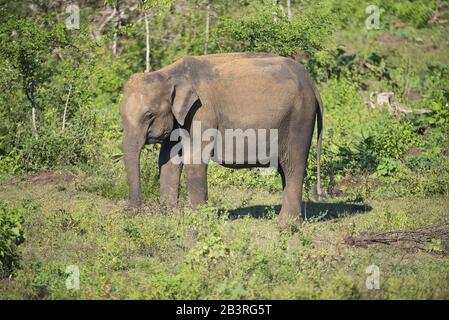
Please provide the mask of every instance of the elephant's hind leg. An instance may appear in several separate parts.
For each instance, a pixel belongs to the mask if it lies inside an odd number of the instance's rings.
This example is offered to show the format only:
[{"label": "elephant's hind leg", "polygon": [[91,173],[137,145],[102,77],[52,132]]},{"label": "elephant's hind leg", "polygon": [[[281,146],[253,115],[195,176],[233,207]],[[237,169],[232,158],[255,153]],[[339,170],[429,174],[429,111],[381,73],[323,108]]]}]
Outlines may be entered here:
[{"label": "elephant's hind leg", "polygon": [[313,130],[313,124],[311,129],[309,126],[304,126],[294,135],[295,139],[289,139],[289,143],[285,145],[285,150],[281,150],[279,162],[280,167],[279,171],[281,174],[283,183],[282,204],[279,220],[280,225],[284,227],[292,222],[297,224],[301,223],[301,210],[303,187],[304,178],[311,141],[311,137]]},{"label": "elephant's hind leg", "polygon": [[208,195],[207,174],[207,164],[190,164],[185,166],[187,181],[187,186],[189,194],[191,205],[194,210],[207,202]]},{"label": "elephant's hind leg", "polygon": [[297,224],[301,223],[301,210],[302,188],[302,184],[304,177],[303,171],[301,167],[293,167],[284,162],[284,164],[280,164],[280,173],[283,181],[282,204],[281,210],[279,216],[279,223],[281,227],[286,227],[289,223],[293,223]]}]

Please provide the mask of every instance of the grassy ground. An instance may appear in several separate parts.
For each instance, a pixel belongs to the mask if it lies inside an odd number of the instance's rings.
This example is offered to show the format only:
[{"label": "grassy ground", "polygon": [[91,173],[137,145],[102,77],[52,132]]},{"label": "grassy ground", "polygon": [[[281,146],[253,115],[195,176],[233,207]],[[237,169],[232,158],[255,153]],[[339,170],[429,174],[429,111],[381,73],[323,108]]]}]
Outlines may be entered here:
[{"label": "grassy ground", "polygon": [[[25,208],[25,242],[20,246],[21,266],[15,276],[0,281],[0,298],[64,299],[69,298],[144,299],[218,298],[229,299],[252,298],[291,299],[314,298],[358,299],[449,298],[449,257],[439,253],[438,248],[430,247],[425,251],[398,245],[375,245],[364,247],[353,247],[345,244],[345,237],[367,231],[386,231],[412,229],[449,222],[449,200],[444,197],[421,199],[415,197],[382,201],[374,200],[359,204],[338,202],[339,199],[326,199],[320,203],[306,202],[307,220],[299,231],[278,229],[276,215],[279,210],[280,194],[269,194],[265,192],[217,188],[210,191],[211,206],[194,212],[187,209],[169,213],[153,201],[148,201],[146,209],[134,216],[122,210],[126,203],[122,201],[115,201],[90,193],[77,191],[76,186],[80,181],[66,173],[49,172],[30,176],[3,179],[0,185],[0,200],[7,200],[11,206]],[[379,289],[367,290],[366,282],[374,275],[366,272],[370,264],[379,267]],[[80,290],[67,289],[66,283],[71,284],[70,265],[75,265],[80,271]],[[213,209],[214,199],[219,199],[220,210]]]}]

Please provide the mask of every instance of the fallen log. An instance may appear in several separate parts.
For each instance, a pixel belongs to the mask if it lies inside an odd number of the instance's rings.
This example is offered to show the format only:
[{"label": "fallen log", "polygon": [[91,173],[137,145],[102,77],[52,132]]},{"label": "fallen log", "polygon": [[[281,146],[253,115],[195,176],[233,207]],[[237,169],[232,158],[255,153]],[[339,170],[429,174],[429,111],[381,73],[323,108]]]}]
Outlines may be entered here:
[{"label": "fallen log", "polygon": [[393,92],[371,92],[369,98],[369,105],[371,109],[380,109],[385,106],[389,112],[404,113],[429,114],[434,111],[427,109],[414,109],[408,108],[402,105],[397,101]]}]

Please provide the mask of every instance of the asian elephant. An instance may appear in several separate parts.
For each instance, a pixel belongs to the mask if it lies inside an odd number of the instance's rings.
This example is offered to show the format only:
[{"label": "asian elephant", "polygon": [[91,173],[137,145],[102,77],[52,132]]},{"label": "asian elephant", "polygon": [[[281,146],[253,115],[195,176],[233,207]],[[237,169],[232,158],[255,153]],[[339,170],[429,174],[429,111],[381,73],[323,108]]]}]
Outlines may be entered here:
[{"label": "asian elephant", "polygon": [[[316,120],[317,124],[317,192],[320,196],[320,158],[323,122],[323,109],[321,99],[314,83],[310,78],[302,65],[288,58],[262,53],[231,53],[222,54],[184,57],[172,64],[157,71],[133,74],[126,83],[120,110],[124,132],[123,141],[124,161],[130,189],[130,208],[141,207],[141,194],[140,161],[141,150],[145,144],[161,143],[159,161],[161,198],[170,205],[177,206],[181,169],[185,166],[190,201],[194,208],[206,202],[208,197],[207,174],[207,161],[213,160],[227,167],[240,168],[270,166],[274,157],[283,182],[282,205],[278,221],[282,227],[290,221],[301,222],[302,189],[308,156]],[[179,137],[171,134],[178,129],[184,129],[184,133],[196,135],[193,130],[210,137],[210,141],[200,141],[199,147],[179,150]],[[239,133],[246,149],[236,146],[238,137],[226,136],[229,131]],[[258,142],[270,132],[270,145]],[[199,163],[191,160],[200,158],[200,154],[207,157]],[[256,162],[250,155],[258,150]],[[173,161],[181,153],[183,161]],[[187,140],[190,145],[195,144],[193,136],[193,141]],[[232,149],[224,148],[229,142]],[[254,135],[251,130],[259,132]]]}]

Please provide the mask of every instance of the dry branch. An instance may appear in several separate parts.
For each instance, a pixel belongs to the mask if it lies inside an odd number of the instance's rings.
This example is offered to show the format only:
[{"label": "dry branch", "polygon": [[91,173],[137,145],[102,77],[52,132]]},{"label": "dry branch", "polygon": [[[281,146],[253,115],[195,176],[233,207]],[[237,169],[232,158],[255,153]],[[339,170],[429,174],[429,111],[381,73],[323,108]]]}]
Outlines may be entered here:
[{"label": "dry branch", "polygon": [[[363,233],[356,236],[353,235],[346,237],[345,242],[349,245],[363,247],[372,244],[385,244],[389,245],[398,244],[404,244],[413,249],[416,249],[424,251],[430,251],[445,254],[449,254],[449,223],[439,225],[426,227],[414,230],[398,231],[380,233],[372,232]],[[429,247],[434,241],[440,241],[441,247],[439,250]]]},{"label": "dry branch", "polygon": [[433,24],[445,24],[449,22],[449,19],[446,18],[449,16],[449,9],[446,10],[441,11],[437,11],[431,19],[430,22]]},{"label": "dry branch", "polygon": [[108,16],[106,18],[103,22],[99,27],[97,31],[97,34],[95,38],[98,39],[101,35],[104,28],[116,15],[117,13],[117,9],[114,7],[112,10],[111,14]]}]

